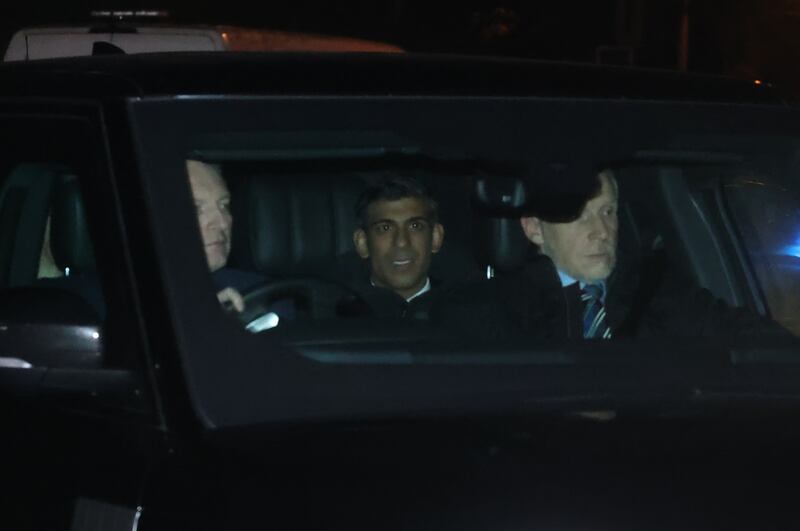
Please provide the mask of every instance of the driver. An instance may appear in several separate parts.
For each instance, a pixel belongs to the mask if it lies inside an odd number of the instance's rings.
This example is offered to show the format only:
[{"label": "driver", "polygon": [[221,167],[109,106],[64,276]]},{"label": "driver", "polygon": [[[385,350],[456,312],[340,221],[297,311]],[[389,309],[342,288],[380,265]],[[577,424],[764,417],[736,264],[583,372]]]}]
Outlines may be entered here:
[{"label": "driver", "polygon": [[444,239],[444,227],[438,222],[438,206],[425,186],[415,179],[407,177],[388,177],[380,182],[367,188],[357,200],[355,211],[358,226],[353,235],[354,244],[357,254],[369,264],[369,277],[361,280],[357,289],[377,315],[389,317],[426,317],[430,306],[432,282],[429,273],[432,256],[440,250]]},{"label": "driver", "polygon": [[[242,292],[265,282],[266,278],[258,274],[227,267],[227,263],[230,252],[233,220],[231,212],[231,196],[225,181],[222,176],[219,166],[197,160],[189,159],[186,164],[191,189],[194,201],[208,265],[218,290],[217,297],[222,305],[231,308],[240,313],[244,311],[245,305]],[[289,309],[283,308],[280,303],[271,309],[283,318],[292,313]]]}]

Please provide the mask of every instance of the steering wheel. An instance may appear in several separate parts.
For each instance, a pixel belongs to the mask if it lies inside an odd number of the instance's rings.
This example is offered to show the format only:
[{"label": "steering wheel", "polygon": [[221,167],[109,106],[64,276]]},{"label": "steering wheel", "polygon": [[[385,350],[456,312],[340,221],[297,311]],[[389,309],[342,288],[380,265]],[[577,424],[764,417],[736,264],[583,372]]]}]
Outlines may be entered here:
[{"label": "steering wheel", "polygon": [[242,293],[246,309],[238,317],[239,321],[246,326],[284,305],[291,306],[296,318],[325,319],[347,316],[359,316],[368,315],[372,313],[366,301],[353,289],[336,281],[314,277],[295,278],[271,281],[258,285]]}]

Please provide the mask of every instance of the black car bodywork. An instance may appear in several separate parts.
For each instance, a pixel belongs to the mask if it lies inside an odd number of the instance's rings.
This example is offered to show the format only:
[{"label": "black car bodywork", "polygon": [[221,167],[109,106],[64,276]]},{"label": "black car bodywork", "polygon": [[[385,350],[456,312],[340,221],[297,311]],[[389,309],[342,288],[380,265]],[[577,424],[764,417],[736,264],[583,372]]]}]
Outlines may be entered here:
[{"label": "black car bodywork", "polygon": [[[46,293],[26,291],[12,279],[25,268],[11,259],[31,235],[22,219],[7,234],[1,311],[4,320],[3,357],[32,361],[30,368],[0,367],[5,456],[3,515],[13,529],[626,529],[795,528],[792,480],[797,471],[798,368],[793,350],[757,342],[732,346],[710,341],[536,348],[429,344],[402,330],[373,328],[369,334],[347,322],[289,331],[277,339],[251,336],[219,311],[204,264],[184,179],[170,179],[190,152],[227,161],[244,174],[253,160],[269,159],[303,178],[308,159],[331,165],[423,153],[450,160],[458,147],[486,156],[537,149],[561,161],[584,152],[611,162],[622,157],[640,168],[707,167],[737,163],[736,154],[714,146],[720,132],[775,131],[791,136],[794,109],[765,84],[630,70],[442,57],[183,55],[65,60],[3,66],[0,70],[0,151],[7,160],[67,163],[79,172],[98,275],[108,307],[99,350],[66,354],[62,364],[45,357],[59,326],[97,328],[97,322],[70,309],[61,313]],[[688,226],[678,225],[675,238],[685,246],[687,267],[728,302],[757,308],[764,305],[746,267],[704,271],[710,255],[743,259],[739,249],[708,245]],[[0,212],[13,219],[27,203],[8,201]],[[74,233],[63,239],[67,255],[84,245]],[[493,144],[488,139],[506,128],[519,132]],[[528,114],[541,121],[526,130]],[[662,131],[679,130],[679,143]],[[666,199],[678,193],[664,184]],[[453,139],[435,144],[447,132]]]}]

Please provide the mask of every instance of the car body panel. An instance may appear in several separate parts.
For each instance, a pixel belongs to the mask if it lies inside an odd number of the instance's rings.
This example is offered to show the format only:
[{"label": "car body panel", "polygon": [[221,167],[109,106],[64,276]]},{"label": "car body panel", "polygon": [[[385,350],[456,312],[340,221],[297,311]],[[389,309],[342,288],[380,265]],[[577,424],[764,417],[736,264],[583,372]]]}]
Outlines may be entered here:
[{"label": "car body panel", "polygon": [[[737,153],[797,136],[796,111],[771,88],[746,81],[508,60],[431,57],[209,55],[99,57],[0,65],[0,115],[7,158],[24,151],[12,140],[30,138],[30,153],[85,151],[93,179],[84,185],[88,215],[95,222],[103,288],[112,290],[114,374],[67,373],[41,368],[33,397],[14,393],[26,383],[0,367],[5,456],[11,456],[3,486],[18,489],[0,504],[13,528],[107,529],[112,515],[125,529],[393,529],[674,529],[798,527],[790,480],[798,473],[799,366],[790,351],[743,344],[733,351],[718,344],[665,343],[637,350],[636,345],[544,348],[507,351],[429,348],[400,333],[319,326],[293,345],[247,333],[219,309],[192,219],[192,203],[183,174],[186,156],[207,147],[229,156],[293,157],[334,153],[351,158],[410,153],[432,146],[473,152],[536,155],[533,145],[550,148],[558,161],[575,153],[564,146],[601,152],[619,144],[637,169],[667,168],[650,176],[657,185],[680,165],[716,168],[736,159]],[[733,268],[703,278],[734,301],[749,289]],[[62,117],[80,119],[85,128],[68,129],[62,146],[55,137]],[[494,118],[532,136],[502,134],[502,126],[480,127]],[[721,260],[727,256],[721,243],[696,254]],[[231,154],[228,144],[255,132],[253,143]],[[123,397],[103,392],[110,381],[119,376]],[[749,131],[760,141],[724,152],[734,139],[750,142]],[[363,135],[343,134],[344,123]],[[524,125],[526,115],[541,121]]]},{"label": "car body panel", "polygon": [[[4,95],[36,96],[94,94],[93,84],[102,77],[128,81],[138,96],[282,95],[380,95],[565,97],[592,99],[634,99],[670,101],[703,101],[753,103],[784,105],[786,101],[779,89],[763,84],[715,76],[693,76],[665,70],[645,70],[495,58],[471,58],[458,56],[399,54],[327,54],[194,53],[190,54],[160,54],[156,56],[99,57],[6,64],[0,71],[0,77],[7,78],[0,89]],[[121,94],[106,88],[105,96]],[[219,74],[214,76],[204,75],[210,68]]]}]

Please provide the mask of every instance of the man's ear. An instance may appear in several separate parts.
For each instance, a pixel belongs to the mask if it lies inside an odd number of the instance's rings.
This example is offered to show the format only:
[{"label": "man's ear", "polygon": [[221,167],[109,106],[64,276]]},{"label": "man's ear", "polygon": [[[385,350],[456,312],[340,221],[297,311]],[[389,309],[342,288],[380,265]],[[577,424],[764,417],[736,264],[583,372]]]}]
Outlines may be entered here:
[{"label": "man's ear", "polygon": [[544,244],[544,238],[542,228],[542,223],[540,219],[533,216],[519,218],[524,233],[527,238],[536,245],[541,246]]},{"label": "man's ear", "polygon": [[353,240],[356,251],[359,256],[364,259],[369,258],[369,249],[368,245],[366,232],[362,229],[356,229],[353,234]]},{"label": "man's ear", "polygon": [[433,225],[432,236],[432,253],[436,253],[440,250],[444,240],[445,231],[443,225],[437,223]]}]

